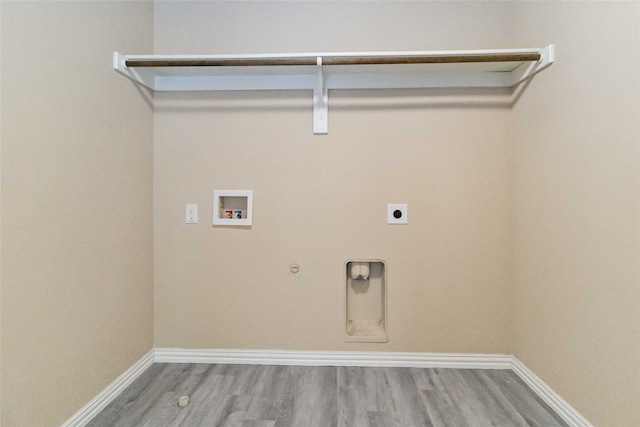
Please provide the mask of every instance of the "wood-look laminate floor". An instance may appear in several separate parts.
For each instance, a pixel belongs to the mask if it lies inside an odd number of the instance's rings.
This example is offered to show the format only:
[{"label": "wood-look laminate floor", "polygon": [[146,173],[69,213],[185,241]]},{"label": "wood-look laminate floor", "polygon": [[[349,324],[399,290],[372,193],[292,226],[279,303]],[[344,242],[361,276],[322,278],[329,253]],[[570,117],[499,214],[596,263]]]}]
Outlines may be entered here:
[{"label": "wood-look laminate floor", "polygon": [[[567,426],[564,422],[546,405],[510,370],[476,370],[397,368],[327,367],[194,364],[154,364],[96,417],[88,426],[190,426],[295,427],[330,426],[411,427],[434,426],[458,427],[467,426]],[[190,403],[185,407],[178,407],[177,400],[182,395],[190,395]]]}]

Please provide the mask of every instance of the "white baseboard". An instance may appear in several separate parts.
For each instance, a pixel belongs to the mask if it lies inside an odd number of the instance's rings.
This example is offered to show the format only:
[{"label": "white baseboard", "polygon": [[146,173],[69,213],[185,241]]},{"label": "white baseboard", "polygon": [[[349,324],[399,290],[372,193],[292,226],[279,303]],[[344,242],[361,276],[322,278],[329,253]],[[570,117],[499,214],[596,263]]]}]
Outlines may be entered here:
[{"label": "white baseboard", "polygon": [[427,368],[491,369],[511,369],[517,375],[551,408],[571,427],[594,427],[586,419],[513,355],[488,354],[370,352],[328,352],[272,350],[237,350],[157,348],[150,351],[64,424],[62,427],[77,427],[84,426],[113,400],[130,384],[153,363],[195,363],[318,366],[406,367]]},{"label": "white baseboard", "polygon": [[84,426],[90,422],[93,418],[118,396],[128,386],[144,372],[149,367],[154,363],[154,350],[153,348],[109,385],[93,399],[70,418],[60,427],[79,427]]},{"label": "white baseboard", "polygon": [[512,360],[512,365],[511,369],[552,409],[568,424],[572,427],[595,427],[567,402],[555,392],[540,378],[530,370],[527,366],[514,356],[511,356]]},{"label": "white baseboard", "polygon": [[335,352],[268,350],[233,350],[156,348],[155,353],[155,361],[159,363],[203,363],[236,364],[283,365],[314,366],[346,366],[391,367],[442,368],[477,369],[510,369],[512,365],[512,357],[508,355],[494,354],[458,354],[424,353],[376,352]]}]

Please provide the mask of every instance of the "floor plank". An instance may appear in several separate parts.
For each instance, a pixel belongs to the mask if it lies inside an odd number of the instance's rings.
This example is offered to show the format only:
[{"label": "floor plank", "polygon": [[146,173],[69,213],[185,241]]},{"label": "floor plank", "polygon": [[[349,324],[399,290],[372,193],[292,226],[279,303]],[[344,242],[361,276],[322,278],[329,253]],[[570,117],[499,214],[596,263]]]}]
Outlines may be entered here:
[{"label": "floor plank", "polygon": [[[88,424],[89,427],[170,426],[274,427],[403,427],[542,426],[546,427],[567,426],[564,422],[510,370],[475,370],[396,368],[330,367],[191,364],[154,364]],[[176,402],[181,395],[190,395],[190,403],[185,407],[179,407]]]}]

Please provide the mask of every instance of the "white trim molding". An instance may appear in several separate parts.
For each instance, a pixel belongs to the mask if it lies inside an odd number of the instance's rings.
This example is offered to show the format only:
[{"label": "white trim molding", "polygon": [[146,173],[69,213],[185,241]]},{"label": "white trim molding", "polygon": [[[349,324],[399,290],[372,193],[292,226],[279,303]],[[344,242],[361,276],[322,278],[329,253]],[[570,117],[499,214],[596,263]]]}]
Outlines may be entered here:
[{"label": "white trim molding", "polygon": [[512,360],[512,369],[516,375],[524,381],[532,390],[538,396],[568,424],[573,427],[595,427],[575,409],[534,373],[522,362],[516,356],[511,356]]},{"label": "white trim molding", "polygon": [[462,354],[428,353],[374,352],[332,352],[269,350],[230,350],[157,348],[155,355],[155,361],[159,363],[207,363],[230,364],[285,365],[314,366],[352,366],[377,367],[453,368],[468,369],[511,369],[511,356],[498,354]]},{"label": "white trim molding", "polygon": [[428,353],[390,352],[355,352],[263,350],[193,349],[155,348],[145,355],[90,402],[67,421],[62,427],[77,427],[84,426],[112,401],[129,385],[154,363],[187,363],[277,365],[314,366],[406,367],[425,368],[484,369],[510,369],[531,388],[533,392],[537,395],[571,427],[594,427],[591,423],[546,384],[523,363],[513,355],[495,354]]},{"label": "white trim molding", "polygon": [[116,398],[148,368],[155,362],[155,350],[153,348],[143,356],[94,398],[64,423],[61,427],[79,427],[87,425],[94,417]]}]

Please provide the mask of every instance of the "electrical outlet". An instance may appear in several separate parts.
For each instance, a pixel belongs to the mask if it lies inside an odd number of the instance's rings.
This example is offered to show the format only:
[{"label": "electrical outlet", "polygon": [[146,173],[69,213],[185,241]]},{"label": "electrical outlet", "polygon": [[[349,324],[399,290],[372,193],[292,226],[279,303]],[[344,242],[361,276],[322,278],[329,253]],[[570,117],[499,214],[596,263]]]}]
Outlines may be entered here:
[{"label": "electrical outlet", "polygon": [[198,205],[196,204],[186,204],[186,223],[190,224],[194,224],[198,222]]}]

